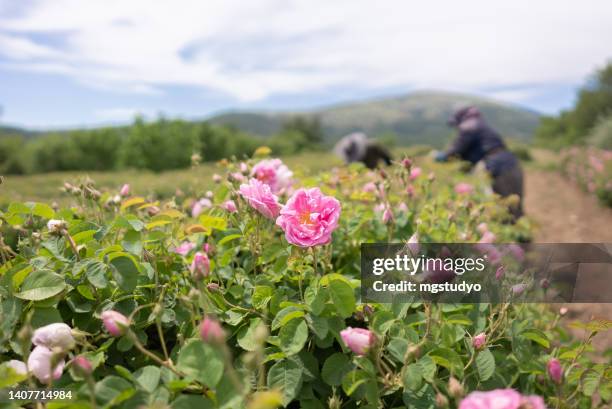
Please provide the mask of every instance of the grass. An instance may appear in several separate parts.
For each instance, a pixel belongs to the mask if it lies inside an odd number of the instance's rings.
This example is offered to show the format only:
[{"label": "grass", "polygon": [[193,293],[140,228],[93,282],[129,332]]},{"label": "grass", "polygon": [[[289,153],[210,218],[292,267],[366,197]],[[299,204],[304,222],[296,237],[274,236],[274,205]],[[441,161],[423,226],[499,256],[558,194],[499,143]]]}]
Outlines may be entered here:
[{"label": "grass", "polygon": [[[164,198],[171,197],[176,194],[177,189],[186,192],[204,192],[212,184],[211,177],[216,172],[221,173],[220,165],[212,163],[206,163],[194,168],[175,170],[158,173],[141,170],[107,171],[103,172],[89,171],[80,171],[58,172],[22,176],[12,175],[4,176],[4,182],[0,187],[0,206],[4,206],[13,201],[56,202],[63,205],[71,202],[71,197],[60,190],[65,182],[75,183],[86,178],[92,179],[95,183],[97,188],[102,191],[118,191],[122,184],[129,183],[133,194]],[[309,152],[283,158],[289,167],[299,176],[320,171],[341,163],[333,154],[326,152]]]}]

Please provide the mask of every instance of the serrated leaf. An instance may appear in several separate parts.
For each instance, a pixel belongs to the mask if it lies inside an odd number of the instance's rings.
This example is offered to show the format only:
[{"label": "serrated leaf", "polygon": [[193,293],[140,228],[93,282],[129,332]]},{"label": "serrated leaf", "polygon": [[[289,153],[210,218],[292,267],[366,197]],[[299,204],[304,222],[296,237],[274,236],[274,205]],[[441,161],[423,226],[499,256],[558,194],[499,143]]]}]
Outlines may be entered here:
[{"label": "serrated leaf", "polygon": [[50,298],[62,292],[66,288],[66,284],[62,276],[59,275],[48,270],[37,270],[28,275],[22,283],[20,292],[15,294],[15,297],[22,299],[33,301],[38,301]]},{"label": "serrated leaf", "polygon": [[269,389],[277,389],[282,391],[283,399],[283,405],[286,406],[296,397],[302,386],[302,369],[295,361],[285,359],[274,364],[269,370],[267,378],[267,382]]},{"label": "serrated leaf", "polygon": [[495,372],[495,360],[493,355],[487,347],[477,353],[475,360],[480,380],[484,382],[492,377]]}]

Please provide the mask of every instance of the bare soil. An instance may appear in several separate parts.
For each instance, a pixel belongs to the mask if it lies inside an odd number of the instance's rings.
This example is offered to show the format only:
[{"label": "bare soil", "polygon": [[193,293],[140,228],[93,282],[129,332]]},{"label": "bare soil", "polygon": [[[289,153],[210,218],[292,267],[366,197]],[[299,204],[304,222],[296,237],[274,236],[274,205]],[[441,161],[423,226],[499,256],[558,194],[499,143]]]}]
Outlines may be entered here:
[{"label": "bare soil", "polygon": [[[564,178],[557,172],[527,168],[525,186],[525,208],[527,216],[535,223],[534,242],[539,243],[562,243],[567,242],[612,243],[612,209],[601,207],[595,197],[584,192]],[[575,320],[589,321],[595,318],[604,318],[612,321],[612,304],[570,304],[554,306],[555,308],[566,307],[569,311],[562,321],[566,324]],[[594,342],[595,350],[602,351],[612,347],[612,331],[596,335]],[[612,291],[612,276],[604,282],[579,283],[580,285],[592,286],[592,291]],[[584,336],[581,330],[571,330],[575,335],[580,337]]]}]

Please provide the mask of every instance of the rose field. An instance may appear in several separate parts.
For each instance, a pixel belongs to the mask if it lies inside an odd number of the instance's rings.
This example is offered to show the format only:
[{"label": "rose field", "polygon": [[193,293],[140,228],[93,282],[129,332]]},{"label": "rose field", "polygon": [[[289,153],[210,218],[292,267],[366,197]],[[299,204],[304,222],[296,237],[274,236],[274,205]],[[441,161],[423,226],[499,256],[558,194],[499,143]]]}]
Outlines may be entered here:
[{"label": "rose field", "polygon": [[[251,158],[195,166],[189,171],[131,181],[129,174],[87,178],[56,174],[23,195],[2,196],[0,219],[0,388],[57,388],[72,392],[70,399],[41,403],[6,401],[3,407],[74,408],[246,408],[250,409],[299,408],[440,408],[485,409],[608,408],[612,400],[612,355],[592,347],[593,337],[612,328],[610,320],[583,320],[560,326],[565,306],[528,303],[472,304],[400,303],[363,303],[360,297],[360,244],[365,243],[478,243],[485,244],[529,242],[533,226],[527,217],[512,225],[506,204],[490,193],[485,173],[461,174],[458,164],[438,164],[416,151],[382,170],[370,171],[360,165],[338,166],[325,154],[279,159],[260,147]],[[492,274],[509,294],[517,292],[511,265],[522,256],[517,252],[499,254],[499,268]],[[595,173],[594,191],[608,189]],[[54,196],[45,201],[39,192],[52,191]]]}]

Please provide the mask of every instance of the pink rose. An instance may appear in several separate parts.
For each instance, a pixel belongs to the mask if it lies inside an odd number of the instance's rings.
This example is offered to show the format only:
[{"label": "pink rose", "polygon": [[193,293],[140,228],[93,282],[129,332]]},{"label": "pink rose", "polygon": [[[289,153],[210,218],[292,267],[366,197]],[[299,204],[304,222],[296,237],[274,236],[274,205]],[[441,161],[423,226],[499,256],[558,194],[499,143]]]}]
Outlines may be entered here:
[{"label": "pink rose", "polygon": [[278,216],[280,209],[277,196],[273,194],[269,185],[263,183],[257,179],[253,178],[249,180],[249,184],[243,184],[240,186],[239,193],[246,199],[250,206],[267,218],[272,219],[276,218]]},{"label": "pink rose", "polygon": [[291,186],[293,173],[288,168],[280,159],[264,159],[256,164],[251,171],[251,176],[268,185],[269,185],[273,193],[283,193]]},{"label": "pink rose", "polygon": [[81,355],[78,356],[73,359],[73,364],[75,368],[76,369],[83,375],[88,375],[92,373],[93,369],[91,362],[88,359]]},{"label": "pink rose", "polygon": [[197,278],[205,277],[209,275],[210,269],[210,261],[208,257],[205,253],[201,252],[196,252],[194,256],[193,260],[190,266],[190,270],[193,275]]},{"label": "pink rose", "polygon": [[477,229],[478,232],[482,234],[486,233],[488,230],[488,225],[485,223],[483,222],[479,224],[476,229]]},{"label": "pink rose", "polygon": [[125,184],[121,187],[120,191],[120,195],[124,197],[128,196],[130,192],[130,186],[129,184]]},{"label": "pink rose", "polygon": [[54,323],[39,328],[34,331],[32,338],[32,343],[37,346],[44,346],[50,349],[59,348],[65,351],[72,349],[75,345],[75,341],[73,337],[71,328],[66,323]]},{"label": "pink rose", "polygon": [[289,243],[302,247],[308,247],[330,243],[332,232],[337,228],[341,210],[341,206],[338,200],[330,196],[323,195],[319,188],[304,189],[302,188],[296,191],[281,210],[280,214],[275,223],[282,228]]},{"label": "pink rose", "polygon": [[520,393],[512,389],[498,389],[486,392],[476,391],[469,394],[462,400],[459,406],[459,409],[518,409],[520,406],[523,399]]},{"label": "pink rose", "polygon": [[368,182],[362,187],[363,192],[370,193],[374,193],[377,191],[377,187],[375,183],[373,182]]},{"label": "pink rose", "polygon": [[496,239],[496,235],[493,233],[489,231],[485,231],[479,241],[479,243],[493,243]]},{"label": "pink rose", "polygon": [[245,179],[244,175],[242,173],[238,172],[234,172],[230,174],[230,177],[233,181],[238,182],[243,182]]},{"label": "pink rose", "polygon": [[195,244],[187,241],[185,241],[173,250],[173,252],[182,256],[185,256],[195,248],[196,246]]},{"label": "pink rose", "polygon": [[406,193],[407,193],[409,197],[413,197],[415,195],[415,191],[414,186],[410,184],[411,185],[408,185],[406,189]]},{"label": "pink rose", "polygon": [[112,310],[109,310],[102,312],[101,316],[104,326],[109,333],[114,337],[119,337],[125,334],[126,330],[130,325],[129,319],[122,314],[116,311]]},{"label": "pink rose", "polygon": [[421,168],[419,167],[415,167],[411,169],[410,174],[410,180],[414,180],[420,176],[422,172]]},{"label": "pink rose", "polygon": [[348,327],[340,332],[341,337],[346,346],[357,355],[365,355],[369,348],[371,348],[375,342],[375,337],[374,333],[366,329],[360,328],[356,328]]},{"label": "pink rose", "polygon": [[522,294],[525,290],[527,288],[526,284],[517,284],[513,286],[512,285],[511,290],[513,295],[518,296]]},{"label": "pink rose", "polygon": [[407,243],[407,246],[412,255],[414,255],[418,254],[420,250],[419,237],[417,232],[415,232],[409,239]]},{"label": "pink rose", "polygon": [[212,206],[212,202],[207,198],[203,198],[195,202],[192,208],[192,217],[195,218],[199,216],[204,210],[211,207]]},{"label": "pink rose", "polygon": [[547,371],[549,376],[554,383],[561,384],[563,377],[563,369],[559,360],[555,358],[553,358],[548,361],[547,366]]},{"label": "pink rose", "polygon": [[408,208],[405,202],[401,202],[398,206],[398,211],[401,213],[406,213],[408,212]]},{"label": "pink rose", "polygon": [[237,212],[237,208],[235,202],[232,200],[227,200],[227,201],[223,203],[222,207],[228,212],[230,213],[234,213]]},{"label": "pink rose", "polygon": [[213,174],[212,178],[213,182],[217,184],[222,182],[222,180],[223,180],[221,176],[217,174]]},{"label": "pink rose", "polygon": [[498,280],[502,279],[505,273],[505,267],[502,265],[500,265],[497,269],[495,274],[495,278]]},{"label": "pink rose", "polygon": [[512,244],[508,245],[508,251],[516,260],[520,262],[524,260],[525,253],[524,252],[523,248],[517,244]]},{"label": "pink rose", "polygon": [[382,220],[384,224],[388,224],[392,222],[394,218],[393,214],[389,207],[390,206],[386,206],[382,216]]},{"label": "pink rose", "polygon": [[482,348],[486,345],[486,335],[485,333],[481,333],[473,337],[472,342],[473,347],[478,350]]},{"label": "pink rose", "polygon": [[455,187],[454,189],[457,194],[469,194],[473,193],[474,189],[472,185],[467,183],[458,183]]},{"label": "pink rose", "polygon": [[[30,354],[28,358],[27,367],[41,383],[49,384],[52,380],[56,380],[61,377],[65,363],[64,358],[57,359],[52,350],[44,346],[36,346]],[[52,361],[57,361],[55,367],[52,367]]]},{"label": "pink rose", "polygon": [[220,323],[216,320],[212,318],[206,317],[205,318],[200,325],[200,335],[203,341],[209,343],[224,343],[226,335]]}]

